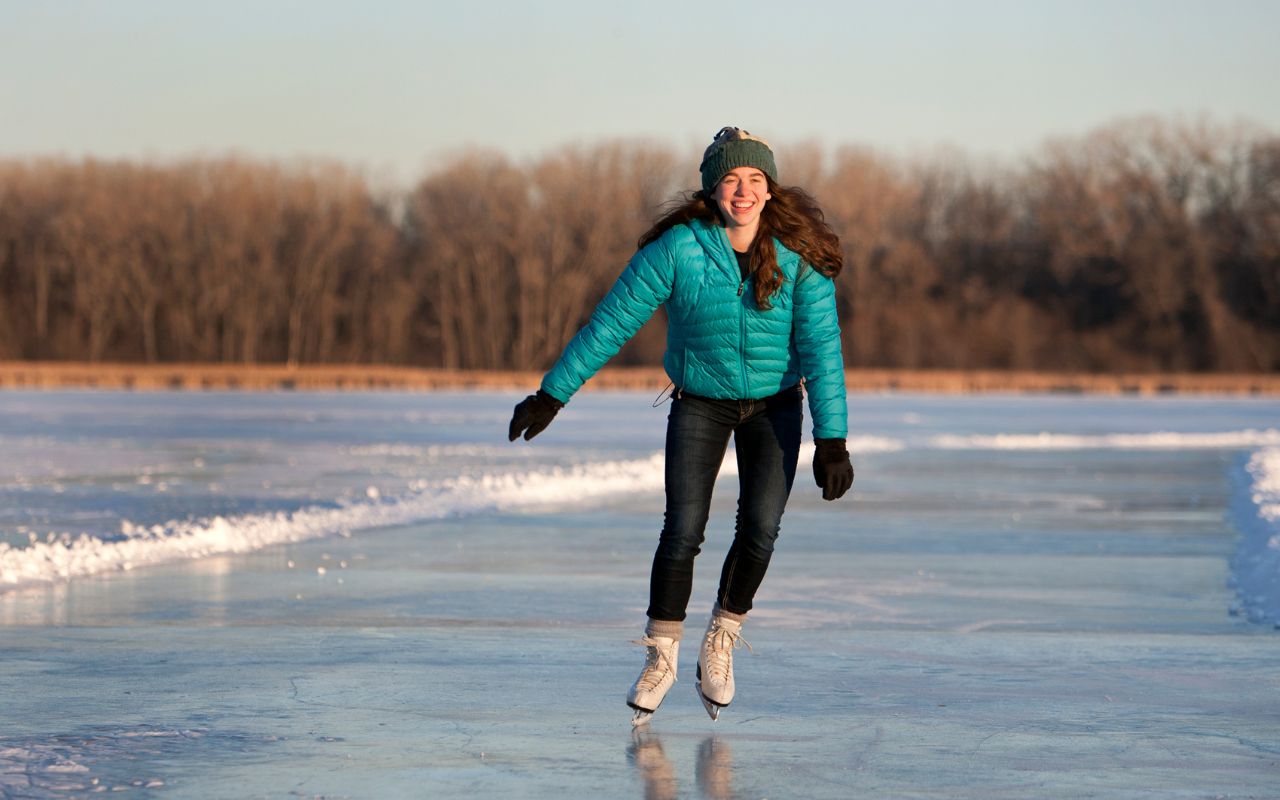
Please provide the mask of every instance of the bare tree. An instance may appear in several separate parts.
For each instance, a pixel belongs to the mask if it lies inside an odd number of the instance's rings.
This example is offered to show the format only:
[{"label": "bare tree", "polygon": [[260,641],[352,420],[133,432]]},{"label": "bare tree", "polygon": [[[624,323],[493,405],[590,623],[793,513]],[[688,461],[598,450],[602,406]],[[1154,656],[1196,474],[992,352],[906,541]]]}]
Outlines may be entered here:
[{"label": "bare tree", "polygon": [[[156,164],[86,160],[0,161],[0,358],[399,363],[465,368],[544,369],[583,323],[634,253],[637,238],[679,190],[697,186],[696,158],[657,144],[621,141],[563,149],[520,163],[489,153],[469,153],[425,177],[407,195],[375,194],[361,174],[336,163],[281,164],[225,159]],[[980,164],[955,151],[909,162],[862,148],[800,143],[781,151],[785,181],[813,190],[843,243],[846,267],[837,282],[847,364],[855,366],[1117,370],[1280,370],[1280,138],[1256,126],[1136,119],[1051,144],[1019,166]],[[617,357],[618,364],[658,364],[666,326],[661,313]]]}]

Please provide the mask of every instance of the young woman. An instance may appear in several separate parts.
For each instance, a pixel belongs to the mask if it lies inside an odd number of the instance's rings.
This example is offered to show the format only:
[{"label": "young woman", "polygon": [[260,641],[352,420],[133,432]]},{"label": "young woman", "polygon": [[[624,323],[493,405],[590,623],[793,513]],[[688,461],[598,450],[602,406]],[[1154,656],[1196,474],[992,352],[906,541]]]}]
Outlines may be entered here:
[{"label": "young woman", "polygon": [[530,439],[545,429],[571,396],[636,333],[660,305],[666,304],[669,327],[664,367],[675,387],[666,436],[665,518],[651,570],[645,665],[627,697],[640,725],[656,710],[676,678],[678,650],[692,586],[694,560],[703,542],[713,487],[731,436],[736,444],[740,489],[735,537],[723,563],[717,599],[699,650],[696,689],[713,721],[734,696],[733,649],[742,643],[741,628],[768,566],[797,467],[803,411],[801,381],[808,396],[816,448],[812,471],[826,501],[838,499],[849,489],[855,476],[846,447],[847,407],[833,279],[843,266],[839,243],[813,199],[800,189],[780,187],[773,152],[764,140],[729,126],[717,133],[701,162],[702,188],[656,222],[640,239],[638,253],[542,382],[540,389],[516,406],[508,437]]}]

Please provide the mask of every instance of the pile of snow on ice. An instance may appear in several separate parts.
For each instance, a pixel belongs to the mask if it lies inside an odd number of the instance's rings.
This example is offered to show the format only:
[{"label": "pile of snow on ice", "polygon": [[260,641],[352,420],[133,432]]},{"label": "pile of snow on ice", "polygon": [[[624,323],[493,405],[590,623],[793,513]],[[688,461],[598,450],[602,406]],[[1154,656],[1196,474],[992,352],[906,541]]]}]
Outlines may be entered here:
[{"label": "pile of snow on ice", "polygon": [[1098,449],[1138,450],[1235,449],[1280,445],[1280,430],[1272,428],[1264,430],[1251,429],[1211,433],[1192,433],[1162,432],[1133,434],[1123,433],[1092,435],[1060,434],[1044,432],[1036,434],[953,435],[947,434],[933,437],[929,443],[938,449],[961,450],[981,449],[1000,450],[1075,450]]},{"label": "pile of snow on ice", "polygon": [[[902,440],[888,437],[868,435],[861,436],[850,436],[846,441],[846,446],[849,452],[855,454],[862,454],[896,452],[905,449],[906,445]],[[805,454],[811,459],[811,450],[806,450]]]},{"label": "pile of snow on ice", "polygon": [[[363,500],[305,507],[291,512],[222,516],[143,527],[122,519],[120,535],[107,540],[89,535],[54,537],[19,548],[0,542],[0,590],[188,559],[252,552],[266,547],[366,529],[496,510],[575,504],[629,493],[662,491],[664,459],[660,452],[641,458],[417,483],[409,494],[387,497],[371,487]],[[1250,497],[1264,498],[1249,505],[1245,527],[1264,528],[1262,537],[1238,557],[1242,609],[1253,618],[1260,614],[1280,622],[1280,548],[1276,537],[1280,512],[1280,465],[1280,429],[1225,432],[1081,435],[1053,434],[940,435],[915,443],[889,437],[865,436],[848,438],[847,447],[853,455],[893,452],[912,447],[950,449],[1049,450],[1088,449],[1170,449],[1271,447],[1258,454],[1248,467],[1253,482]],[[489,454],[491,449],[468,445],[422,448],[399,444],[348,448],[348,456],[429,458]],[[720,473],[723,478],[737,475],[736,455],[730,449]],[[813,459],[813,443],[806,442],[799,455],[803,464]]]},{"label": "pile of snow on ice", "polygon": [[120,538],[108,541],[84,535],[70,541],[33,541],[29,547],[15,548],[0,542],[0,589],[33,583],[43,583],[188,559],[251,552],[272,545],[302,541],[355,530],[402,524],[484,511],[580,502],[622,493],[662,490],[664,457],[660,452],[646,458],[506,474],[456,478],[425,487],[409,495],[382,500],[376,492],[369,492],[369,502],[354,502],[331,507],[309,507],[290,512],[222,517],[193,521],[175,521],[144,528],[122,521]]},{"label": "pile of snow on ice", "polygon": [[1254,453],[1244,466],[1238,496],[1233,509],[1237,529],[1242,533],[1239,545],[1232,563],[1232,580],[1239,598],[1232,612],[1245,615],[1253,622],[1271,622],[1280,628],[1280,448],[1267,448]]}]

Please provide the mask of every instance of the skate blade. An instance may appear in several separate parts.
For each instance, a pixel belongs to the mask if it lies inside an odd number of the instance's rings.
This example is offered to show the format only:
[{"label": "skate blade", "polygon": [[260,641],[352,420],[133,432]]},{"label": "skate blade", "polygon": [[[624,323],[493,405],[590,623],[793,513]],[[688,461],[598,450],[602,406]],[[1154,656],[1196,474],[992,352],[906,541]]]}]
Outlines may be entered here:
[{"label": "skate blade", "polygon": [[633,727],[639,727],[648,723],[657,709],[644,709],[628,701],[628,705],[633,712],[631,723]]},{"label": "skate blade", "polygon": [[699,680],[696,684],[698,695],[701,702],[712,721],[717,721],[720,711],[723,707],[708,699],[701,691],[701,683]]}]

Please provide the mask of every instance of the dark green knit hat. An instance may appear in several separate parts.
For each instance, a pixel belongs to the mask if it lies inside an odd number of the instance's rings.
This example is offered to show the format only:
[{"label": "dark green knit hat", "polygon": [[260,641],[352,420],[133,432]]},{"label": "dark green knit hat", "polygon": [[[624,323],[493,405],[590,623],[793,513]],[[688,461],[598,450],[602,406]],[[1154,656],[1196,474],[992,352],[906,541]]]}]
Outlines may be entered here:
[{"label": "dark green knit hat", "polygon": [[753,167],[759,169],[777,183],[778,177],[773,153],[766,141],[736,127],[724,127],[716,134],[711,145],[706,149],[700,168],[703,189],[710,193],[725,174],[737,167]]}]

